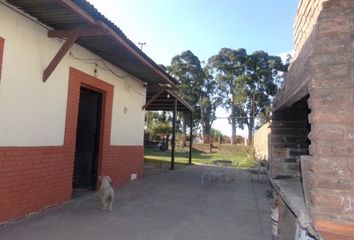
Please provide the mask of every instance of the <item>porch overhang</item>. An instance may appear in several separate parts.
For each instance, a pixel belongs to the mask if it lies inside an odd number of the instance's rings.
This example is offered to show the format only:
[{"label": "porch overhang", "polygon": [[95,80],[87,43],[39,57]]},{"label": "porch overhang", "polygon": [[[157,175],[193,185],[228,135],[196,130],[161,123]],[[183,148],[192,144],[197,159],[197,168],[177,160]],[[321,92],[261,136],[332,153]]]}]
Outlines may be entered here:
[{"label": "porch overhang", "polygon": [[192,147],[193,137],[192,135],[193,117],[194,108],[188,104],[182,97],[178,95],[177,90],[173,88],[168,84],[160,84],[156,87],[148,88],[147,91],[147,97],[146,104],[142,108],[147,111],[171,111],[173,116],[172,123],[172,139],[171,144],[172,142],[171,157],[171,170],[174,170],[175,166],[175,152],[176,130],[176,125],[177,111],[185,111],[190,112],[190,133],[189,156],[189,164],[192,164]]},{"label": "porch overhang", "polygon": [[99,12],[95,7],[85,0],[55,0],[39,1],[17,0],[9,0],[0,3],[7,5],[9,4],[21,10],[49,28],[48,37],[55,37],[67,40],[43,72],[43,81],[46,81],[62,58],[70,49],[74,43],[78,44],[89,50],[98,56],[138,78],[148,86],[150,85],[155,86],[159,84],[169,84],[174,87],[178,82],[163,69],[139,49],[134,43],[130,41],[118,27]]},{"label": "porch overhang", "polygon": [[148,86],[147,92],[146,103],[143,107],[144,110],[151,111],[173,111],[174,107],[174,100],[176,97],[177,101],[177,111],[189,111],[193,113],[194,111],[193,107],[189,104],[178,94],[177,90],[168,85],[159,84],[157,87],[153,87],[149,88]]},{"label": "porch overhang", "polygon": [[[58,38],[65,41],[56,54],[43,71],[43,82],[47,81],[52,73],[65,55],[69,52],[71,48],[75,43],[87,49],[104,60],[109,62],[142,81],[147,89],[146,92],[146,103],[143,107],[143,110],[152,111],[173,111],[173,147],[171,159],[171,169],[174,169],[174,153],[176,129],[176,111],[190,111],[192,120],[193,109],[178,93],[178,81],[166,72],[162,67],[157,64],[138,48],[134,43],[130,41],[118,27],[99,12],[95,7],[85,0],[53,0],[39,1],[17,0],[8,0],[5,2],[0,0],[0,3],[10,7],[33,20],[38,22],[48,29],[48,38]],[[191,146],[189,159],[191,164]]]}]

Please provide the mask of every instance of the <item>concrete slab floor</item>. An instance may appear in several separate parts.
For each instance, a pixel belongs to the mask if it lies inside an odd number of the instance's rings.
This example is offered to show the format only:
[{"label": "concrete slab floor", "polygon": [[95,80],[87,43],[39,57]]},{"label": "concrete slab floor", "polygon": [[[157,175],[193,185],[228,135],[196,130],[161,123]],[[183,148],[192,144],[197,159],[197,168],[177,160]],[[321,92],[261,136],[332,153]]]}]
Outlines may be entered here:
[{"label": "concrete slab floor", "polygon": [[266,190],[270,189],[269,183],[264,179],[251,180],[250,175],[242,170],[234,169],[235,181],[228,183],[209,183],[203,186],[201,180],[202,166],[189,166],[179,169],[148,177],[142,180],[136,181],[116,189],[116,194],[112,212],[102,211],[96,194],[91,194],[73,200],[66,205],[50,209],[40,214],[23,219],[4,226],[0,227],[0,239],[9,240],[72,240],[122,239],[127,240],[175,240],[179,239],[228,240],[266,240],[271,239],[271,226],[270,215],[271,199],[266,197]]}]

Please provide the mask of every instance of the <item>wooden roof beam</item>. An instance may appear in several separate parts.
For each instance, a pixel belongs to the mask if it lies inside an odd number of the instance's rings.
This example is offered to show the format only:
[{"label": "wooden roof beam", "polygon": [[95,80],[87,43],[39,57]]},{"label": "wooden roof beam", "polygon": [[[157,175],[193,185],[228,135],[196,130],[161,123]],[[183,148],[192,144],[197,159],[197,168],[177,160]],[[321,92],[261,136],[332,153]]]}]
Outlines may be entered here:
[{"label": "wooden roof beam", "polygon": [[[158,98],[164,91],[171,95],[173,97],[177,99],[179,104],[183,105],[185,109],[189,111],[194,112],[194,108],[190,105],[180,96],[179,96],[177,92],[173,91],[173,89],[171,88],[160,88],[160,89],[156,94],[152,96],[142,108],[144,110],[150,109],[163,110],[162,108],[168,108],[173,105],[171,101],[167,101],[163,99],[160,99]],[[154,102],[153,106],[149,107],[153,102]],[[162,109],[155,109],[157,108],[161,108]]]},{"label": "wooden roof beam", "polygon": [[64,37],[68,38],[64,44],[60,49],[56,55],[54,57],[43,73],[43,82],[46,82],[49,77],[55,69],[65,55],[70,49],[78,38],[81,37],[107,36],[109,36],[110,33],[106,30],[101,28],[97,28],[93,29],[78,29],[58,30],[54,30],[48,31],[48,37],[52,38],[59,37]]},{"label": "wooden roof beam", "polygon": [[161,88],[155,95],[150,98],[142,108],[144,110],[155,100],[166,90]]},{"label": "wooden roof beam", "polygon": [[78,38],[78,35],[74,34],[75,35],[70,36],[62,46],[52,60],[44,71],[43,74],[43,82],[46,82],[49,77],[59,63],[65,55],[70,49]]},{"label": "wooden roof beam", "polygon": [[183,105],[189,110],[192,112],[194,112],[194,108],[180,96],[174,91],[173,91],[166,89],[167,92],[173,96],[178,99],[179,102]]},{"label": "wooden roof beam", "polygon": [[72,1],[70,0],[59,0],[59,3],[68,9],[75,13],[88,24],[94,27],[100,27],[104,29],[109,31],[110,35],[115,41],[121,45],[133,56],[140,62],[146,66],[165,81],[175,87],[175,83],[169,78],[168,74],[163,74],[164,70],[158,66],[155,66],[151,63],[140,53],[135,49],[124,39],[120,36],[110,27],[102,21],[97,21]]}]

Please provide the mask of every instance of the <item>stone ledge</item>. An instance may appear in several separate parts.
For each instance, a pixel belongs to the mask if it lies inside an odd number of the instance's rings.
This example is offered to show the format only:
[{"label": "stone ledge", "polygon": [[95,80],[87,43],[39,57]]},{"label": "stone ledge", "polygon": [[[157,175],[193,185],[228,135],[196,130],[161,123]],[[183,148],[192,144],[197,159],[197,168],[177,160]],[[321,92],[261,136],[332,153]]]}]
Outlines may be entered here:
[{"label": "stone ledge", "polygon": [[309,215],[306,206],[305,201],[302,184],[300,180],[292,177],[288,178],[282,178],[276,179],[277,177],[271,179],[271,182],[275,190],[288,207],[294,214],[296,217],[298,222],[302,228],[307,229],[308,232],[316,236],[314,229],[312,227]]}]

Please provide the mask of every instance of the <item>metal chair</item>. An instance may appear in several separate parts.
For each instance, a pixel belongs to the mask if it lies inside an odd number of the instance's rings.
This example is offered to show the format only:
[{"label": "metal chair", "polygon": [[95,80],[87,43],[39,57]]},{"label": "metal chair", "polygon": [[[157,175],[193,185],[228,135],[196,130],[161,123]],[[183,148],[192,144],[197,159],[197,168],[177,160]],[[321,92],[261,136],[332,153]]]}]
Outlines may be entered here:
[{"label": "metal chair", "polygon": [[223,170],[218,167],[214,165],[207,161],[202,161],[203,168],[202,179],[202,185],[205,185],[205,181],[208,180],[209,184],[210,183],[216,180],[218,181],[218,185],[219,183],[220,185],[223,174]]}]

